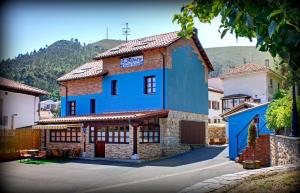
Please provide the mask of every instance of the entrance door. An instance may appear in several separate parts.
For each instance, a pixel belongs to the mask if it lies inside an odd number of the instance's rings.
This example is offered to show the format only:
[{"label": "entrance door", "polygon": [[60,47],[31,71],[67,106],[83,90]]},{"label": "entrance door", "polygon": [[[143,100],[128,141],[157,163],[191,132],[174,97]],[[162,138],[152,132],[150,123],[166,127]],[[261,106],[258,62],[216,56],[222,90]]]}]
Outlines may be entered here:
[{"label": "entrance door", "polygon": [[106,128],[104,127],[100,127],[102,128],[96,128],[94,132],[95,132],[95,141],[94,139],[95,143],[95,157],[105,157],[105,149],[106,133]]}]

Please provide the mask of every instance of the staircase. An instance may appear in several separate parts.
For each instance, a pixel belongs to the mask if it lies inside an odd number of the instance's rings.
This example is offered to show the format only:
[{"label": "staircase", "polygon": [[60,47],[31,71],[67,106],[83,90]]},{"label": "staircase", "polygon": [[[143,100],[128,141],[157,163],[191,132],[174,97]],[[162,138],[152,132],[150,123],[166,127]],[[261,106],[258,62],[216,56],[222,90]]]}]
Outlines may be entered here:
[{"label": "staircase", "polygon": [[261,165],[264,166],[269,166],[270,162],[270,135],[260,135],[256,140],[256,145],[254,149],[252,147],[248,146],[240,153],[236,160],[238,163],[242,163],[242,161],[247,160],[257,160],[261,161]]}]

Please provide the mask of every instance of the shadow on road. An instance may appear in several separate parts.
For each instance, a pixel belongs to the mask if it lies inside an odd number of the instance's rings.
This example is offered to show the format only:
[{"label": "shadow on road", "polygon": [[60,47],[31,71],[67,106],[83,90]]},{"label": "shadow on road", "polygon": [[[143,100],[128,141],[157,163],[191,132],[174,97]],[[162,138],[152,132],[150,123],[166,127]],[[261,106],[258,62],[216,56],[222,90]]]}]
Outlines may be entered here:
[{"label": "shadow on road", "polygon": [[218,158],[226,160],[227,159],[227,146],[210,146],[208,147],[201,147],[195,148],[192,150],[188,152],[168,158],[146,162],[139,163],[133,162],[112,161],[104,160],[72,160],[68,162],[71,162],[85,164],[109,165],[114,166],[135,167],[154,166],[158,166],[173,167],[185,165],[199,162],[204,161],[215,158]]}]

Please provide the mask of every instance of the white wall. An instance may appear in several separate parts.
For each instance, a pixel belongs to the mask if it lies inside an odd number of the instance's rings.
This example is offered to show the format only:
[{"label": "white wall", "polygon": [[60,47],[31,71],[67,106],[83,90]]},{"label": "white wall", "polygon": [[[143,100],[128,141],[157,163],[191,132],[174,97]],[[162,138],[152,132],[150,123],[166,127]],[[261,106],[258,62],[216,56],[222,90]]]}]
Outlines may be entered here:
[{"label": "white wall", "polygon": [[[14,116],[14,128],[18,128],[23,127],[34,125],[34,122],[39,120],[38,107],[39,101],[39,97],[37,97],[30,95],[24,94],[5,91],[0,90],[0,97],[3,101],[2,117],[3,116],[8,116],[8,125],[4,127],[9,129],[11,128],[12,116],[13,114],[17,114],[17,116]],[[3,125],[2,128],[4,128]]]},{"label": "white wall", "polygon": [[212,124],[214,119],[220,119],[222,123],[223,122],[221,117],[219,116],[222,112],[222,103],[221,99],[224,95],[223,94],[211,91],[209,91],[208,94],[208,99],[211,101],[218,101],[219,103],[219,110],[212,109],[212,105],[211,108],[210,110],[209,108],[209,112],[208,117],[211,121]]},{"label": "white wall", "polygon": [[211,87],[216,88],[220,90],[221,90],[225,89],[223,87],[223,80],[219,78],[209,78],[208,81],[208,86]]},{"label": "white wall", "polygon": [[262,104],[263,103],[268,101],[267,85],[267,73],[265,72],[259,72],[261,73],[256,73],[246,74],[235,76],[228,77],[223,79],[224,92],[224,96],[235,94],[243,94],[250,95],[252,98],[257,99],[261,99]]},{"label": "white wall", "polygon": [[[268,87],[267,90],[269,101],[271,101],[273,97],[273,96],[278,90],[278,84],[282,83],[281,82],[281,79],[274,75],[275,74],[268,73],[267,78]],[[273,87],[271,87],[270,83],[270,79],[272,79]]]}]

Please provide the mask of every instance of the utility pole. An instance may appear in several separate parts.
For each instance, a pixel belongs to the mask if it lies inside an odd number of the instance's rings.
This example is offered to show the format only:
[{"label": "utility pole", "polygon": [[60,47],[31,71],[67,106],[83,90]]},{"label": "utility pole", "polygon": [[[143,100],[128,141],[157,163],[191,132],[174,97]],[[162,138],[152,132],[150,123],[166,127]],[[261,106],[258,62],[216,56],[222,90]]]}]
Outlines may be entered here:
[{"label": "utility pole", "polygon": [[106,29],[106,39],[108,39],[108,26]]},{"label": "utility pole", "polygon": [[122,35],[125,35],[126,37],[126,43],[127,41],[127,36],[130,35],[130,27],[129,29],[128,24],[127,21],[124,28],[122,28]]}]

